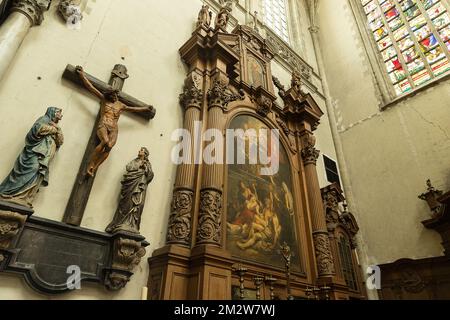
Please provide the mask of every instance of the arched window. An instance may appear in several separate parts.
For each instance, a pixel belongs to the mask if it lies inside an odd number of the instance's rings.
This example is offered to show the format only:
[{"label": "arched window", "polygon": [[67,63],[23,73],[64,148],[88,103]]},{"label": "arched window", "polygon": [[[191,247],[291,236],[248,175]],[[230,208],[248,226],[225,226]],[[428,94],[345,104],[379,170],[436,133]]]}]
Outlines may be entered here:
[{"label": "arched window", "polygon": [[289,43],[288,23],[287,10],[287,5],[286,0],[261,0],[264,23],[283,40]]},{"label": "arched window", "polygon": [[349,241],[347,236],[341,235],[339,239],[338,245],[339,253],[341,264],[342,272],[345,280],[349,288],[353,290],[358,290],[356,273],[353,262],[352,253],[352,249]]},{"label": "arched window", "polygon": [[448,0],[358,0],[366,17],[368,31],[375,42],[385,69],[397,96],[403,95],[444,75],[450,73],[450,20]]}]

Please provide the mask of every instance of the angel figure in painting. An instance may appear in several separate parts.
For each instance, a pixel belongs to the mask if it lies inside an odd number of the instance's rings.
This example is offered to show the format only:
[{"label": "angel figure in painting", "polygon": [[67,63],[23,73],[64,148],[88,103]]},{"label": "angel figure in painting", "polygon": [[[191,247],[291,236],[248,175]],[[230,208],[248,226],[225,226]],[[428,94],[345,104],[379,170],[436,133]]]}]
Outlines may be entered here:
[{"label": "angel figure in painting", "polygon": [[0,185],[0,199],[32,208],[32,203],[41,186],[47,186],[49,181],[49,173],[50,163],[54,157],[58,149],[62,146],[64,139],[62,131],[58,124],[62,117],[62,110],[54,107],[49,107],[45,115],[39,118],[34,124],[28,133],[25,140],[25,146],[21,153],[17,159],[13,169]]},{"label": "angel figure in painting", "polygon": [[142,147],[139,152],[138,157],[129,163],[126,167],[126,173],[123,177],[119,205],[114,218],[110,225],[107,227],[106,232],[111,233],[115,233],[121,231],[129,232],[138,234],[140,229],[141,218],[145,203],[148,184],[153,180],[154,176],[151,165],[148,158],[149,156],[148,148]]}]

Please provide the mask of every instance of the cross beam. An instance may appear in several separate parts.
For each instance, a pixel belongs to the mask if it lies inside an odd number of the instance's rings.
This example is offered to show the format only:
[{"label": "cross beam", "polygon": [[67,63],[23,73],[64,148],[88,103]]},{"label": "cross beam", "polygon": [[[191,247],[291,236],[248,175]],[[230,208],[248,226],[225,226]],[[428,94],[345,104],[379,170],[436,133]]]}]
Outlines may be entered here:
[{"label": "cross beam", "polygon": [[[90,138],[88,142],[84,156],[65,211],[63,222],[76,226],[80,226],[82,221],[91,191],[94,183],[95,177],[87,174],[88,165],[92,155],[100,141],[97,135],[97,129],[102,115],[100,110],[98,115]],[[106,83],[86,73],[85,74],[86,78],[91,82],[94,87],[102,93],[104,93],[112,89],[119,90],[118,97],[120,101],[130,107],[141,108],[149,111],[135,114],[148,120],[153,119],[156,113],[155,109],[148,104],[140,101],[121,91],[124,85],[125,80],[129,77],[127,73],[127,68],[123,65],[117,64],[112,71],[109,83]],[[85,89],[86,88],[81,79],[74,66],[68,65],[63,74],[63,78]]]}]

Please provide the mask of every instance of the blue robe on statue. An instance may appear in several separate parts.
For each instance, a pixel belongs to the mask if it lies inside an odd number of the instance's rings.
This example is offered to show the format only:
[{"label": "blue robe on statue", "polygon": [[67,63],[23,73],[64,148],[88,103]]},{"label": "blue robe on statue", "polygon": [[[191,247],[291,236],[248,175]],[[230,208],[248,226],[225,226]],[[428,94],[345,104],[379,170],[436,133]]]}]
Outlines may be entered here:
[{"label": "blue robe on statue", "polygon": [[53,107],[49,107],[45,115],[37,120],[27,135],[25,141],[25,147],[17,159],[13,169],[0,186],[0,195],[3,199],[22,200],[18,203],[31,206],[31,202],[41,185],[47,186],[49,178],[49,164],[56,152],[63,142],[63,138],[62,133],[54,122],[56,114],[60,109]]}]

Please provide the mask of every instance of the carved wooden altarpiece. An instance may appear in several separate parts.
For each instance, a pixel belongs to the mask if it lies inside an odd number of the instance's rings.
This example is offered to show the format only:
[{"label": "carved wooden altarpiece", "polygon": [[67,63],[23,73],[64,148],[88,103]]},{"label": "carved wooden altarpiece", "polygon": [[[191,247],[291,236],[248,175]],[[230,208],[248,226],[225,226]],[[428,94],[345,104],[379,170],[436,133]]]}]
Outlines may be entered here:
[{"label": "carved wooden altarpiece", "polygon": [[[336,276],[335,265],[316,168],[319,152],[315,147],[315,132],[323,113],[311,95],[302,92],[300,74],[294,71],[291,89],[280,91],[284,106],[278,106],[271,73],[271,62],[274,57],[273,49],[254,29],[238,25],[231,33],[211,28],[208,23],[199,23],[191,38],[180,49],[180,56],[189,69],[180,103],[184,110],[184,127],[193,137],[197,122],[202,121],[202,130],[216,129],[225,135],[227,129],[277,129],[279,133],[279,172],[271,177],[264,177],[254,173],[255,165],[184,164],[178,165],[169,221],[166,245],[155,251],[149,261],[149,299],[208,299],[231,300],[234,287],[258,292],[257,298],[268,300],[275,297],[286,299],[288,294],[298,298],[307,298],[307,290],[312,287],[319,287],[319,298],[323,293],[320,288],[326,288],[326,295],[333,299],[350,297],[345,295],[345,284],[341,278]],[[270,241],[266,241],[261,232],[256,240],[250,236],[250,230],[244,236],[245,219],[252,215],[245,211],[243,204],[253,197],[257,198],[261,211],[270,208],[272,225]],[[286,272],[281,246],[285,243],[289,246],[292,254],[289,258],[290,272]],[[334,289],[339,284],[339,293]]]}]

